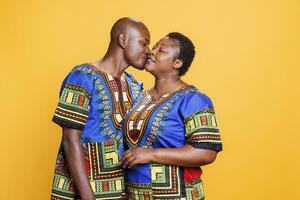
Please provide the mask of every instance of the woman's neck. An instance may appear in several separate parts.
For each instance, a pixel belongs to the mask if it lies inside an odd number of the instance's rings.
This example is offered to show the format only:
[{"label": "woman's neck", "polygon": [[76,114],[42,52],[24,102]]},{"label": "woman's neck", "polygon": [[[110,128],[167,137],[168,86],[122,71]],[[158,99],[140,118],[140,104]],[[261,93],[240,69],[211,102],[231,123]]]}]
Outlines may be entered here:
[{"label": "woman's neck", "polygon": [[174,76],[164,77],[156,77],[155,80],[155,84],[153,88],[149,90],[150,95],[156,98],[168,93],[171,93],[178,90],[183,87],[187,85],[186,83],[181,80],[179,76],[176,76],[172,75]]}]

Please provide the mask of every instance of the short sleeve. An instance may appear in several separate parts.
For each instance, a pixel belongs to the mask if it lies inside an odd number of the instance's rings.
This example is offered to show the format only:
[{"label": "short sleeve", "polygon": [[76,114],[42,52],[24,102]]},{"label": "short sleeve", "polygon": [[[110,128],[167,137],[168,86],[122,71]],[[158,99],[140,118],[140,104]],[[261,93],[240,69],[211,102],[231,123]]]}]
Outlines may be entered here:
[{"label": "short sleeve", "polygon": [[185,136],[186,144],[189,144],[196,148],[214,150],[218,152],[222,150],[222,144],[220,135],[216,119],[214,108],[210,98],[205,95],[198,92],[187,98],[185,102],[181,111],[184,119],[185,131]]},{"label": "short sleeve", "polygon": [[83,69],[79,67],[74,68],[64,80],[61,88],[59,101],[57,106],[52,120],[57,124],[63,127],[67,127],[76,129],[83,130],[88,117],[92,91],[92,84],[90,78],[85,74]]}]

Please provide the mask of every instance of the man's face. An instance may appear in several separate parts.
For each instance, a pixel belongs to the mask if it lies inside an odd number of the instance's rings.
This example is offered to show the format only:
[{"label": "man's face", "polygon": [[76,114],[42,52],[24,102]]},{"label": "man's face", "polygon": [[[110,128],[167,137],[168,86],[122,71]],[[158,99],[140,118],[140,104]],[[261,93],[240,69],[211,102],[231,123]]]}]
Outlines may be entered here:
[{"label": "man's face", "polygon": [[126,60],[127,59],[128,64],[138,69],[143,70],[147,57],[148,54],[150,50],[149,47],[150,39],[150,35],[149,31],[145,28],[142,28],[138,29],[132,29],[128,31],[127,36],[127,44],[124,50]]}]

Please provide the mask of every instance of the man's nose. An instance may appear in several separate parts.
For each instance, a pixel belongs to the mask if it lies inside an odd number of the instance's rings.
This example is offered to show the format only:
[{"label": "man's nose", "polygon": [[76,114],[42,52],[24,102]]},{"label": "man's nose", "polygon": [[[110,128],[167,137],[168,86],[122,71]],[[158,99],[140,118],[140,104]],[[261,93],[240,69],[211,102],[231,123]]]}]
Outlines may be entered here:
[{"label": "man's nose", "polygon": [[150,52],[150,48],[148,46],[146,49],[146,54],[148,55]]},{"label": "man's nose", "polygon": [[149,50],[148,54],[147,52],[147,57],[151,57],[152,56],[153,58],[154,55],[152,51],[151,49],[151,51]]}]

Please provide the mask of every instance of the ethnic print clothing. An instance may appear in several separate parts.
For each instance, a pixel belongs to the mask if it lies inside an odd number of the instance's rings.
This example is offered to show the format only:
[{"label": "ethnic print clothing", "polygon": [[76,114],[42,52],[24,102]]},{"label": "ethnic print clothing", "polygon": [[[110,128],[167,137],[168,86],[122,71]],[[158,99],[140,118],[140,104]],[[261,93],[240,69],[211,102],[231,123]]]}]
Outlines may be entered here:
[{"label": "ethnic print clothing", "polygon": [[[124,174],[121,166],[119,162],[124,151],[123,138],[121,127],[122,121],[126,114],[133,105],[134,101],[139,95],[142,89],[142,84],[136,81],[131,74],[124,73],[119,79],[99,70],[91,64],[83,64],[74,68],[64,80],[62,86],[60,93],[60,98],[53,119],[53,121],[63,127],[68,127],[82,130],[81,141],[84,152],[86,167],[92,189],[93,189],[96,199],[120,199],[124,197],[125,193]],[[69,172],[62,144],[57,157],[51,200],[80,199]]]},{"label": "ethnic print clothing", "polygon": [[[222,145],[212,102],[207,96],[201,93],[193,86],[188,86],[172,93],[164,95],[154,101],[147,91],[141,94],[132,109],[124,120],[124,132],[128,148],[142,147],[147,148],[175,148],[184,146],[185,144],[189,144],[196,148],[214,150],[218,152],[222,150]],[[203,187],[201,178],[202,170],[198,167],[182,167],[151,163],[153,164],[147,164],[137,165],[133,168],[127,169],[126,174],[127,194],[129,199],[175,199],[200,200],[204,199]]]}]

